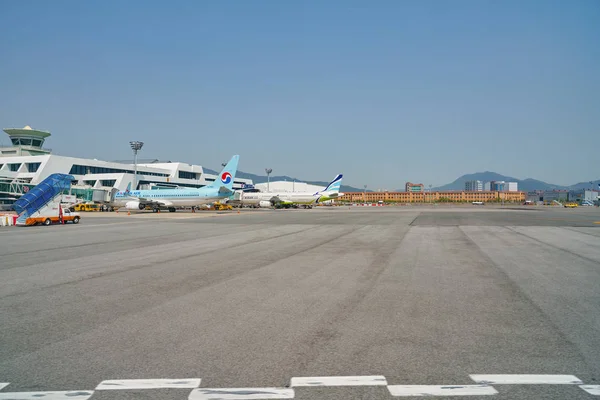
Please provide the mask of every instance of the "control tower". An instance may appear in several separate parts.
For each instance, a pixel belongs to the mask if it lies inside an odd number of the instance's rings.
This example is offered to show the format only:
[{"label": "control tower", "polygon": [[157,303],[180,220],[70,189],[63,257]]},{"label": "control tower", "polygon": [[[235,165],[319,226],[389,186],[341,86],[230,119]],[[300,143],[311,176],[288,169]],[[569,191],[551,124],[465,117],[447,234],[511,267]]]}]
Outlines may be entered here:
[{"label": "control tower", "polygon": [[6,128],[2,130],[9,135],[13,146],[11,147],[0,147],[0,156],[30,156],[51,154],[51,150],[43,147],[44,142],[47,137],[51,136],[50,132],[33,129],[29,126],[25,126],[24,128]]}]

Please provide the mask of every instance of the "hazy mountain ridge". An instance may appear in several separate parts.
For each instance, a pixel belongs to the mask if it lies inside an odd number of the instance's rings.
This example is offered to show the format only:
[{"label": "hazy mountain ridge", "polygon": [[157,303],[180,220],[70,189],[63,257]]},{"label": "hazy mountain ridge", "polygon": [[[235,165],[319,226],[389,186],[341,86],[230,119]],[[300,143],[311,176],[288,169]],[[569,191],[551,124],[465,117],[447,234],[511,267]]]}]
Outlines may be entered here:
[{"label": "hazy mountain ridge", "polygon": [[[434,188],[433,190],[445,191],[452,190],[464,190],[465,182],[473,180],[479,180],[484,182],[495,181],[518,182],[518,191],[551,190],[571,190],[587,188],[588,190],[592,185],[588,182],[582,182],[567,186],[554,184],[531,178],[520,179],[488,171],[463,175],[451,183]],[[595,180],[593,183],[593,188],[598,189],[599,180]]]}]

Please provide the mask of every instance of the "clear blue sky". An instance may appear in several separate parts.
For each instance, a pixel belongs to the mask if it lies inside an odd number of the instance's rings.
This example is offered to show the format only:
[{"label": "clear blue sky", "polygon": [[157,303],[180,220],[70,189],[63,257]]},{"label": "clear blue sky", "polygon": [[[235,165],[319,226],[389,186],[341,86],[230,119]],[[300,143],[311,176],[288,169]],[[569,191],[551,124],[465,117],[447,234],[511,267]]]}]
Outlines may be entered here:
[{"label": "clear blue sky", "polygon": [[54,133],[46,144],[60,154],[110,160],[131,158],[128,140],[144,140],[143,156],[202,164],[215,169],[233,154],[241,154],[240,170],[260,174],[267,165],[277,173],[309,180],[326,180],[343,171],[346,184],[391,189],[403,187],[405,180],[435,185],[447,183],[466,173],[489,170],[520,178],[533,177],[561,185],[600,178],[600,2],[551,0],[391,1],[131,1],[2,1],[0,5],[0,123],[3,128],[28,125]]}]

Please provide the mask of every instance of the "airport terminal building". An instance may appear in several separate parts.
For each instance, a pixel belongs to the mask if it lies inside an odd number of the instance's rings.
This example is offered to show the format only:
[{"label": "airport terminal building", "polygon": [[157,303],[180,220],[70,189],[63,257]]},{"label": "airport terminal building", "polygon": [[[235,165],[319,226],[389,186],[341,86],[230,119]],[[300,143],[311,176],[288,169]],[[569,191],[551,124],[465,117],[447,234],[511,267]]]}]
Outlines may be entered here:
[{"label": "airport terminal building", "polygon": [[[8,128],[4,130],[10,138],[12,147],[0,147],[0,205],[6,208],[25,192],[53,173],[72,174],[76,179],[72,186],[72,193],[86,201],[108,201],[112,190],[125,190],[129,184],[134,185],[134,164],[130,161],[120,162],[116,161],[112,162],[54,155],[51,150],[44,147],[45,139],[51,136],[50,132],[36,130],[28,126],[19,129]],[[137,189],[152,189],[186,187],[200,188],[218,179],[216,175],[205,173],[202,166],[176,162],[161,162],[157,160],[137,162]],[[239,189],[245,184],[252,184],[252,180],[235,178],[234,189]]]}]

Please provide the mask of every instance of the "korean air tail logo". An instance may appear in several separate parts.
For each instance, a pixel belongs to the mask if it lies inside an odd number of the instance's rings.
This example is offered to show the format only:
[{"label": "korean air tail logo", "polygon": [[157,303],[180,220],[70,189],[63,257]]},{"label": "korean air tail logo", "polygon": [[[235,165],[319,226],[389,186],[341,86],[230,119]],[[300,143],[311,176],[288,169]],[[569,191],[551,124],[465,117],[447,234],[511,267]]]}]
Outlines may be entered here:
[{"label": "korean air tail logo", "polygon": [[227,184],[229,184],[232,180],[231,174],[228,172],[224,172],[223,174],[222,172],[221,179],[222,183]]}]

